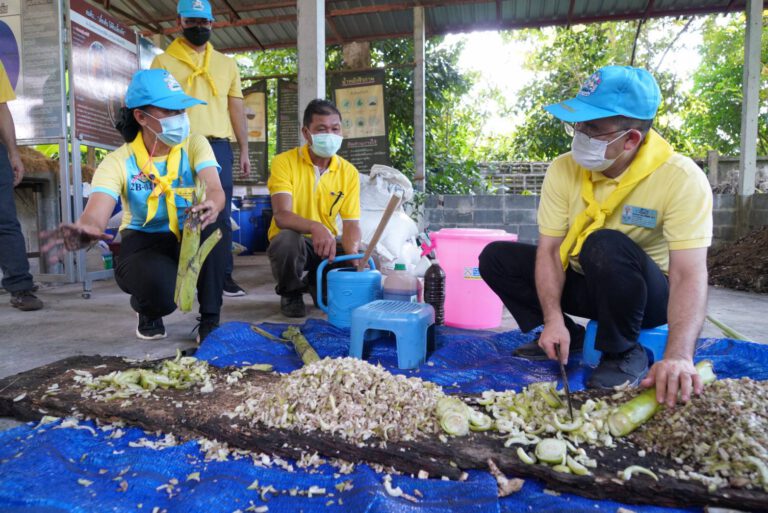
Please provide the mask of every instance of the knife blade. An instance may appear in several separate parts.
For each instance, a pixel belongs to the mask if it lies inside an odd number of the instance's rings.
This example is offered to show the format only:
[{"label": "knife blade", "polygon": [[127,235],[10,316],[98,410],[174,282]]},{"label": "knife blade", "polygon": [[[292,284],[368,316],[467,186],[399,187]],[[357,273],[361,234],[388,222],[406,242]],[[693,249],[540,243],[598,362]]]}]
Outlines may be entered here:
[{"label": "knife blade", "polygon": [[574,421],[572,401],[570,391],[567,374],[563,363],[561,359],[560,345],[556,344],[554,347],[558,361],[563,382],[563,389],[564,389],[567,401],[570,418],[572,423]]}]

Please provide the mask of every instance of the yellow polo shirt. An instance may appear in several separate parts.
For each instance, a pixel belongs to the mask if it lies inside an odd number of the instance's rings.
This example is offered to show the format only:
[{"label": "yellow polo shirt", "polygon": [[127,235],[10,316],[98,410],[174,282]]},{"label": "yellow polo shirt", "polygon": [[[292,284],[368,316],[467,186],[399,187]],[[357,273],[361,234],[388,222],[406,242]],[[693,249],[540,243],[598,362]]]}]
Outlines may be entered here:
[{"label": "yellow polo shirt", "polygon": [[[292,194],[292,209],[294,213],[306,219],[320,222],[330,230],[333,235],[337,236],[336,218],[339,214],[343,221],[360,220],[360,180],[358,171],[353,165],[338,155],[332,157],[327,171],[321,175],[316,170],[310,158],[308,146],[304,145],[282,153],[273,158],[267,186],[271,195],[283,193]],[[275,237],[280,230],[273,219],[267,236],[270,240]]]},{"label": "yellow polo shirt", "polygon": [[[641,247],[659,266],[664,273],[669,273],[669,251],[707,247],[711,245],[713,228],[711,187],[704,173],[690,158],[675,153],[649,176],[639,183],[620,206],[606,220],[604,228],[621,231]],[[545,176],[538,213],[539,232],[545,236],[564,237],[573,221],[588,205],[581,199],[581,178],[582,168],[575,163],[570,152],[557,158],[549,167]],[[624,175],[620,175],[615,179],[607,177],[601,172],[593,172],[595,200],[602,202],[614,191]],[[576,271],[581,272],[577,259],[571,256],[570,264]]]},{"label": "yellow polo shirt", "polygon": [[[156,56],[151,65],[152,69],[161,68],[170,72],[181,85],[185,93],[195,98],[205,101],[208,105],[197,105],[187,109],[190,122],[191,131],[208,137],[225,138],[233,138],[234,134],[230,119],[228,101],[228,97],[243,98],[239,69],[235,61],[220,52],[213,50],[209,64],[209,72],[213,79],[218,92],[217,96],[213,96],[213,92],[206,78],[199,75],[189,84],[188,79],[194,70],[188,65],[165,53]],[[199,53],[186,44],[182,44],[192,61],[198,66],[202,66],[205,53]]]},{"label": "yellow polo shirt", "polygon": [[16,98],[14,91],[11,85],[6,71],[3,65],[2,61],[0,61],[0,103],[6,103]]}]

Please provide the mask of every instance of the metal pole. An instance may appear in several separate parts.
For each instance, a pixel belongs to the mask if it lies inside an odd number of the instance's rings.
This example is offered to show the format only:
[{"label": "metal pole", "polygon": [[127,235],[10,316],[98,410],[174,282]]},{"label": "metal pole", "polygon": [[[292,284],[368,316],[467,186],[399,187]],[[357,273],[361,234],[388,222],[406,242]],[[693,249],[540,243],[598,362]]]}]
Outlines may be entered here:
[{"label": "metal pole", "polygon": [[425,15],[424,8],[419,6],[413,8],[414,28],[414,59],[415,63],[414,76],[414,179],[416,190],[423,193],[426,189],[425,160]]}]

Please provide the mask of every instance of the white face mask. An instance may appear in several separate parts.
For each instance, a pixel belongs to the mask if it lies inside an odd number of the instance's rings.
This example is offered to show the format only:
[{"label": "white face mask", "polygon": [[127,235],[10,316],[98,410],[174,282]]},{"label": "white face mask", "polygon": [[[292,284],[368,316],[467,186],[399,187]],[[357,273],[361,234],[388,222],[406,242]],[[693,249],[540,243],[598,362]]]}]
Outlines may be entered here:
[{"label": "white face mask", "polygon": [[630,130],[626,130],[611,141],[605,141],[593,138],[590,139],[585,133],[578,131],[575,132],[572,143],[572,156],[575,162],[581,166],[591,171],[597,172],[602,171],[610,167],[618,157],[611,159],[606,158],[605,154],[608,146],[628,133]]}]

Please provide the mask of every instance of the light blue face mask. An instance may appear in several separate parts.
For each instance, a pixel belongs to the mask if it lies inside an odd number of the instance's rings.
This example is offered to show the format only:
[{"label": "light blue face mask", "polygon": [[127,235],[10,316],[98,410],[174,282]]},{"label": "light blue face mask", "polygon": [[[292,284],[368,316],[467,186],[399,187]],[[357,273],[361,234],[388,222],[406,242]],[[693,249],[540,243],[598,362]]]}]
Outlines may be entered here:
[{"label": "light blue face mask", "polygon": [[311,148],[316,155],[322,158],[329,158],[336,154],[340,148],[343,140],[343,137],[339,135],[331,133],[320,133],[318,134],[311,134],[312,141]]},{"label": "light blue face mask", "polygon": [[161,126],[161,132],[157,132],[148,126],[146,127],[155,134],[160,141],[170,147],[176,146],[185,140],[190,135],[190,128],[189,119],[186,112],[176,115],[160,119],[153,116],[145,111],[142,111],[148,116],[158,121]]}]

